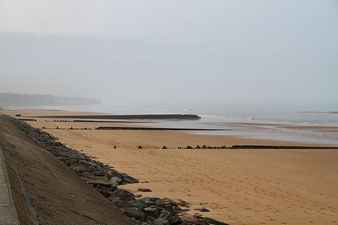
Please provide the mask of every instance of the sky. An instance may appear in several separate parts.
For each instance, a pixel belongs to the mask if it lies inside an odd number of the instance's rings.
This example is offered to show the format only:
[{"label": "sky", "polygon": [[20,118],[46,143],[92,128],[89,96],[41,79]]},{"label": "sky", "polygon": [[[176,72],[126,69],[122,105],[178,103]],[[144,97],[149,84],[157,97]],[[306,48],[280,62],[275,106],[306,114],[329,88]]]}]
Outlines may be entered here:
[{"label": "sky", "polygon": [[127,0],[123,1],[107,0],[36,0],[30,1],[8,0],[0,0],[0,92],[9,92],[49,94],[65,96],[93,97],[110,104],[156,105],[183,106],[188,107],[196,105],[202,107],[231,105],[261,107],[306,107],[317,110],[334,110],[338,108],[338,0],[285,0],[281,1],[265,0],[215,0],[211,1],[199,0]]}]

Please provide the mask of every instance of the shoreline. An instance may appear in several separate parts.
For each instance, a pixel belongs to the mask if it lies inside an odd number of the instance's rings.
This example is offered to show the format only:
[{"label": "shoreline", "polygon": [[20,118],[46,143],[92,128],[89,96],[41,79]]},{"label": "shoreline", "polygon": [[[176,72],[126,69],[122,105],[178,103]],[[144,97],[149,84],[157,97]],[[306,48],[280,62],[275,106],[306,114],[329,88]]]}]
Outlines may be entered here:
[{"label": "shoreline", "polygon": [[115,115],[109,115],[99,114],[101,115],[96,114],[92,115],[79,115],[74,114],[70,115],[66,115],[52,116],[48,115],[42,116],[32,116],[38,118],[42,118],[49,119],[47,118],[64,119],[97,119],[118,120],[122,120],[120,119],[129,120],[198,120],[202,118],[198,115],[194,114],[145,114]]},{"label": "shoreline", "polygon": [[[104,113],[51,110],[26,109],[15,111],[4,111],[14,116],[14,112],[20,112],[26,117],[22,120],[49,120],[54,118],[54,122],[66,122],[70,124],[85,123],[83,124],[91,123],[96,124],[101,123],[101,127],[109,127],[113,125],[113,127],[144,127],[140,124],[148,125],[146,127],[175,129],[180,130],[180,129],[203,135],[228,135],[240,137],[244,139],[280,141],[293,143],[297,142],[309,145],[324,145],[331,146],[338,145],[338,140],[335,135],[338,135],[338,123],[319,123],[279,122],[256,120],[249,121],[245,120],[236,122],[234,121],[225,121],[221,118],[218,122],[213,119],[208,119],[209,117],[200,116],[195,114],[140,114],[130,115],[126,114],[114,115]],[[189,119],[190,115],[200,119]],[[112,119],[116,117],[119,118],[121,117],[125,119]],[[76,119],[78,117],[81,119]]]},{"label": "shoreline", "polygon": [[[100,126],[112,126],[108,124],[89,122],[77,123],[61,121],[56,121],[52,119],[40,119],[27,122],[36,128],[46,127],[48,132],[57,138],[69,148],[77,149],[91,157],[129,175],[138,179],[139,183],[123,185],[119,187],[137,196],[156,198],[169,198],[179,202],[188,202],[190,206],[188,215],[200,215],[226,222],[232,225],[247,224],[257,225],[262,223],[277,225],[284,223],[291,224],[331,224],[334,217],[338,216],[333,210],[338,209],[337,193],[338,183],[336,179],[338,172],[338,150],[328,149],[291,149],[292,146],[301,146],[305,143],[298,142],[276,141],[260,139],[249,139],[229,135],[225,136],[198,134],[180,131],[136,130],[95,130]],[[136,127],[142,124],[122,124],[115,126]],[[220,149],[223,145],[239,147],[237,149]],[[205,149],[198,149],[197,145],[201,146],[206,145]],[[285,149],[276,149],[276,146],[285,146]],[[22,115],[29,117],[28,112]],[[139,190],[146,190],[150,192],[144,192]],[[180,146],[185,149],[178,149]]]}]

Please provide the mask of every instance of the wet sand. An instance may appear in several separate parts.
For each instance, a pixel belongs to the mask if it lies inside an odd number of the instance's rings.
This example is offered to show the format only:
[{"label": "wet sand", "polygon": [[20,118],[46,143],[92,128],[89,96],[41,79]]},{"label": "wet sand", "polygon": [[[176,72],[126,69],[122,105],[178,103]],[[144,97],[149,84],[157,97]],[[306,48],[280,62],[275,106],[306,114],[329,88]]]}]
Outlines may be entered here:
[{"label": "wet sand", "polygon": [[[191,204],[191,213],[200,213],[197,208],[207,208],[211,211],[203,214],[233,225],[248,224],[338,224],[338,150],[218,150],[214,149],[200,150],[178,150],[177,146],[198,145],[210,145],[214,146],[248,144],[269,145],[296,145],[302,143],[293,143],[277,141],[245,139],[234,136],[220,136],[200,135],[174,131],[124,130],[72,130],[68,128],[94,128],[105,124],[101,122],[97,124],[92,122],[88,123],[51,122],[46,118],[37,122],[29,122],[32,126],[51,128],[46,131],[59,138],[64,143],[74,148],[79,149],[101,161],[109,164],[119,170],[139,179],[142,183],[123,186],[128,190],[143,195],[185,200]],[[149,193],[137,192],[139,188],[149,188],[153,191]],[[122,124],[118,126],[139,126],[139,124]],[[166,146],[168,150],[161,150],[162,146]],[[54,129],[58,126],[65,129]],[[142,149],[137,148],[142,145]]]}]

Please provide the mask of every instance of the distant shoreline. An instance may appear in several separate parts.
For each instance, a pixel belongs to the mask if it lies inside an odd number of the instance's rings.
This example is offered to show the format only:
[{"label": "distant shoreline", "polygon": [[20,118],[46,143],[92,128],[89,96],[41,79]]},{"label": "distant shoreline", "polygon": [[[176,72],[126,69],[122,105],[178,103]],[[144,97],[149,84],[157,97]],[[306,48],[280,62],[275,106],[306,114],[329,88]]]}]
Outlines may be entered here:
[{"label": "distant shoreline", "polygon": [[306,111],[301,113],[308,114],[338,114],[338,111],[329,111],[325,112],[324,110],[324,112],[318,111],[320,112],[312,111]]}]

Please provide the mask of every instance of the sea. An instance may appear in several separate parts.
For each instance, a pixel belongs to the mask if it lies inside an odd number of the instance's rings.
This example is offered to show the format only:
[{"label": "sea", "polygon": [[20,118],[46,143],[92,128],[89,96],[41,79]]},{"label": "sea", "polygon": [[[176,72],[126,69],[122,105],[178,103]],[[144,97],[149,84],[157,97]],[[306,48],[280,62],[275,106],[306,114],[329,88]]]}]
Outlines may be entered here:
[{"label": "sea", "polygon": [[96,104],[97,105],[67,106],[40,106],[35,108],[49,110],[62,110],[78,112],[94,112],[112,114],[148,114],[169,113],[192,114],[197,114],[202,118],[199,120],[161,120],[151,121],[145,125],[148,126],[167,128],[180,128],[223,129],[218,131],[190,131],[198,134],[221,135],[234,135],[247,138],[288,141],[312,144],[317,144],[338,145],[338,112],[332,111],[323,111],[281,110],[259,110],[238,109],[234,110],[235,107],[205,107],[208,109],[203,111],[203,107],[192,109],[173,109],[164,105],[162,107],[149,105],[142,106],[118,105]]}]

